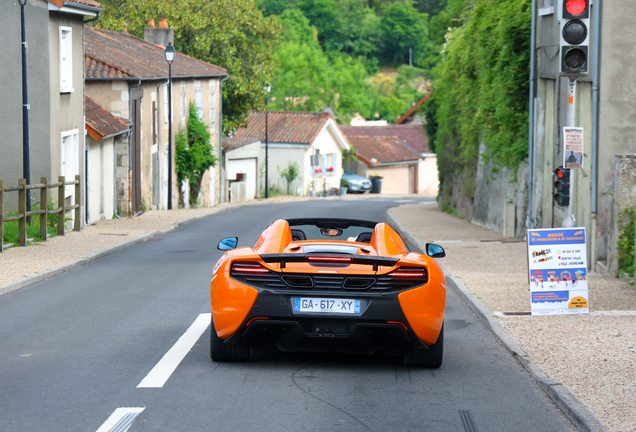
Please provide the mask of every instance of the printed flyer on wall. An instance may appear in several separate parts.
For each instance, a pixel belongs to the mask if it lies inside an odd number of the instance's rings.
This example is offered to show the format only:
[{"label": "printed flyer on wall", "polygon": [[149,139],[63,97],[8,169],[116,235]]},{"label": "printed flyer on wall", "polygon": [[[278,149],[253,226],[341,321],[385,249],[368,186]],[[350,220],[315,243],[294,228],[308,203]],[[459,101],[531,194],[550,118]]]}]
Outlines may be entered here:
[{"label": "printed flyer on wall", "polygon": [[587,279],[587,256],[585,228],[550,228],[548,229],[533,229],[527,231],[529,274],[531,301],[531,315],[584,314],[589,313],[589,303]]}]

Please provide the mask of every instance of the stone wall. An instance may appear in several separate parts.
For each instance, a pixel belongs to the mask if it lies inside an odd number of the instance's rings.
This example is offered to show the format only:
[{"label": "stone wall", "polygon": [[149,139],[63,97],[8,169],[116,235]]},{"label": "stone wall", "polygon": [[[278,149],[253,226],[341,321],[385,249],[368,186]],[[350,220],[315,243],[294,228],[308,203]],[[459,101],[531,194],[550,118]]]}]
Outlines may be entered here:
[{"label": "stone wall", "polygon": [[[527,163],[523,162],[516,172],[516,178],[508,168],[494,167],[491,162],[483,163],[481,157],[474,177],[458,176],[450,183],[447,179],[443,184],[440,196],[440,204],[448,205],[456,209],[458,215],[478,225],[502,232],[509,237],[525,238],[526,220],[528,202],[528,175],[529,171]],[[484,151],[483,145],[480,152]]]},{"label": "stone wall", "polygon": [[636,154],[615,155],[615,162],[616,166],[614,186],[614,199],[609,228],[611,241],[607,244],[607,268],[610,274],[618,275],[618,257],[617,246],[620,232],[627,223],[629,218],[625,213],[625,209],[636,209]]}]

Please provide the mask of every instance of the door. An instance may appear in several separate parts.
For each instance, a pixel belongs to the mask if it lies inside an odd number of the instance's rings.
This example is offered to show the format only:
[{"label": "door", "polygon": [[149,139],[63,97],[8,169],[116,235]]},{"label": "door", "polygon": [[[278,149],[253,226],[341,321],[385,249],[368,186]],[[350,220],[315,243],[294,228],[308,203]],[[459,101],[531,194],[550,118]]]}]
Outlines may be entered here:
[{"label": "door", "polygon": [[244,178],[246,182],[246,199],[254,199],[256,196],[257,163],[257,158],[247,158],[245,159],[233,159],[227,161],[227,179],[232,180],[236,179],[238,173],[242,173],[245,174]]}]

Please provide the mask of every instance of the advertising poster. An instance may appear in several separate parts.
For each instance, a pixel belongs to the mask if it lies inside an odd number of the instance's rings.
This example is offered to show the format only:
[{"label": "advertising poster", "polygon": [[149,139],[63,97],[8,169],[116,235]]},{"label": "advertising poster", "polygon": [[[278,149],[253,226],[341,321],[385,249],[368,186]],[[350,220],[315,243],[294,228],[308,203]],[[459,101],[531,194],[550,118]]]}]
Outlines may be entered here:
[{"label": "advertising poster", "polygon": [[583,128],[575,127],[563,127],[564,145],[564,157],[563,166],[568,169],[579,168],[583,168]]},{"label": "advertising poster", "polygon": [[587,279],[587,257],[585,228],[551,228],[549,229],[532,229],[527,232],[530,291],[531,297],[531,315],[584,314],[589,313],[589,303]]}]

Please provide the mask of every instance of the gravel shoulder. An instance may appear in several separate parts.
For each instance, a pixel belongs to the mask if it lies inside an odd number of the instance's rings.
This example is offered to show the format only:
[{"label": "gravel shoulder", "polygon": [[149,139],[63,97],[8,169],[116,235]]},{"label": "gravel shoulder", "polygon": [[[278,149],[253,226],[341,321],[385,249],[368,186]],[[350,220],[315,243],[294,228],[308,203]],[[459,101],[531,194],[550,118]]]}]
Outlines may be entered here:
[{"label": "gravel shoulder", "polygon": [[[616,312],[616,316],[604,316],[600,311],[636,311],[636,287],[611,277],[590,273],[588,278],[590,299],[590,315],[551,316],[498,316],[500,325],[549,377],[563,384],[600,419],[609,431],[636,432],[636,316]],[[512,239],[504,239],[501,233],[484,228],[439,211],[437,204],[411,204],[392,209],[392,214],[412,234],[423,242],[437,242],[445,248],[447,255],[442,262],[449,273],[458,278],[493,312],[530,312],[530,299],[527,271],[526,242]]]}]

